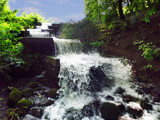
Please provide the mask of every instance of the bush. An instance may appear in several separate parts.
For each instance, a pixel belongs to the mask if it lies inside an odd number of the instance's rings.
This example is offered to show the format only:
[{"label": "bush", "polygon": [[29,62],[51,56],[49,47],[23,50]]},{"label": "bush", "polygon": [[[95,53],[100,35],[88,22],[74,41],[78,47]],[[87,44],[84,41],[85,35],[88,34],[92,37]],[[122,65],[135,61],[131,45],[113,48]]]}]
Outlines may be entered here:
[{"label": "bush", "polygon": [[140,45],[139,48],[141,50],[143,50],[142,56],[146,59],[149,60],[153,60],[154,58],[158,58],[160,55],[160,49],[155,47],[156,46],[152,45],[152,41],[151,43],[148,43]]}]

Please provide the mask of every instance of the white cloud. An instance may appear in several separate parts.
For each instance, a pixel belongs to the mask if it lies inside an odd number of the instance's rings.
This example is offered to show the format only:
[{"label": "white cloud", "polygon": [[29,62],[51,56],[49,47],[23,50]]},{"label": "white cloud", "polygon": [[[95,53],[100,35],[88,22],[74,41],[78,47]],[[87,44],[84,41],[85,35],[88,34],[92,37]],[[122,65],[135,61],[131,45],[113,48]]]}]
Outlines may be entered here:
[{"label": "white cloud", "polygon": [[42,5],[40,1],[30,1],[30,3],[34,5],[41,6]]},{"label": "white cloud", "polygon": [[16,4],[17,3],[16,0],[11,0],[12,3]]},{"label": "white cloud", "polygon": [[39,9],[31,7],[25,7],[27,8],[22,8],[23,11],[27,14],[34,13],[38,13],[43,16],[45,16],[45,13]]},{"label": "white cloud", "polygon": [[80,20],[84,18],[85,17],[83,13],[75,13],[66,17],[74,20]]},{"label": "white cloud", "polygon": [[51,19],[56,23],[60,23],[65,21],[65,20],[60,18],[54,17]]}]

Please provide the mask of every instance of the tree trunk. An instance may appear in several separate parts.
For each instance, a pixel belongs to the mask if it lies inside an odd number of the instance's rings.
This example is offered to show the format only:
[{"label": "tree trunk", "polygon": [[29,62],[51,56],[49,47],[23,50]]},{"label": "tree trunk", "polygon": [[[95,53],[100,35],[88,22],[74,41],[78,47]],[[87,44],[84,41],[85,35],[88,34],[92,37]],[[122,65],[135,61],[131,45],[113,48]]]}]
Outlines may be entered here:
[{"label": "tree trunk", "polygon": [[118,0],[118,2],[119,8],[118,6],[119,11],[120,19],[125,21],[125,17],[123,13],[122,4],[122,0]]}]

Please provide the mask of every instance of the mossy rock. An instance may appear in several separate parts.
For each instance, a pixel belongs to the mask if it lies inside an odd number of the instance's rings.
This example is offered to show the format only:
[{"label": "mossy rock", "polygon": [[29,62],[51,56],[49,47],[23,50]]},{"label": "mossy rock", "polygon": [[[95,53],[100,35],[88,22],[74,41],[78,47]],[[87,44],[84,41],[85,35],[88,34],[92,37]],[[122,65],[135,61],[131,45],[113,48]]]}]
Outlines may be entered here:
[{"label": "mossy rock", "polygon": [[8,100],[8,106],[10,107],[14,107],[19,100],[21,99],[22,95],[22,94],[19,90],[18,92],[14,90],[15,91],[10,92]]},{"label": "mossy rock", "polygon": [[18,100],[17,107],[20,108],[27,113],[32,106],[32,102],[27,99],[24,98],[22,99],[19,101]]},{"label": "mossy rock", "polygon": [[34,92],[33,89],[29,89],[31,88],[22,90],[23,96],[26,97],[30,97],[33,93]]},{"label": "mossy rock", "polygon": [[119,115],[120,117],[120,112],[118,107],[114,104],[113,103],[105,102],[107,103],[103,103],[100,109],[100,111],[103,119],[104,118],[106,120],[118,120]]},{"label": "mossy rock", "polygon": [[55,99],[57,95],[57,89],[55,88],[50,89],[47,93],[46,92],[47,97],[54,98]]},{"label": "mossy rock", "polygon": [[33,88],[34,89],[40,87],[40,83],[38,82],[30,82],[28,85],[29,88]]}]

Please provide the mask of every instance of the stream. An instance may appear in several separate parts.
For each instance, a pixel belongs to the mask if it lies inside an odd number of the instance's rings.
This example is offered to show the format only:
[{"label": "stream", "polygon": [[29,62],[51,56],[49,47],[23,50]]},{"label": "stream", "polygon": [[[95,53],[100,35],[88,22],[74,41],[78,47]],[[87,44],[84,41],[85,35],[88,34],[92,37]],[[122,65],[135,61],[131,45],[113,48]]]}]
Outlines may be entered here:
[{"label": "stream", "polygon": [[[59,83],[60,89],[58,90],[59,98],[55,101],[53,105],[46,107],[42,116],[41,120],[104,120],[100,108],[103,103],[107,102],[115,104],[122,103],[126,108],[131,105],[136,108],[141,108],[139,101],[132,101],[128,102],[124,101],[124,95],[130,95],[133,97],[140,99],[148,99],[150,104],[152,101],[152,97],[148,95],[143,94],[139,94],[136,92],[139,87],[135,82],[134,84],[134,79],[132,76],[132,66],[126,59],[113,57],[102,57],[98,52],[92,51],[89,53],[83,53],[83,47],[82,43],[78,40],[60,39],[53,37],[55,45],[56,51],[56,58],[60,60],[60,72],[59,76],[60,80]],[[158,112],[159,106],[152,104],[154,110],[147,110],[143,109],[143,115],[134,119],[128,112],[124,112],[117,120],[158,120]],[[46,32],[42,34],[41,33],[40,29],[46,29],[47,24],[42,24],[42,27],[38,27],[34,30],[29,30],[33,37],[49,37],[49,34]]]}]

